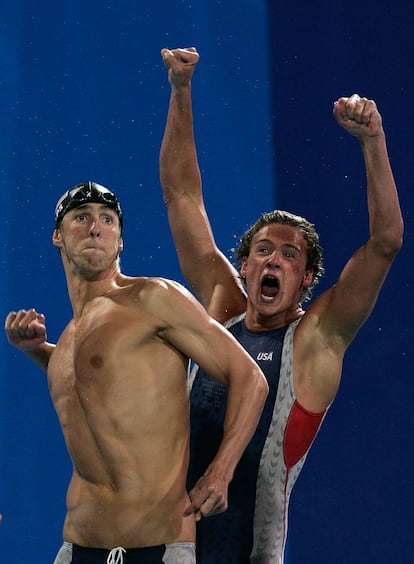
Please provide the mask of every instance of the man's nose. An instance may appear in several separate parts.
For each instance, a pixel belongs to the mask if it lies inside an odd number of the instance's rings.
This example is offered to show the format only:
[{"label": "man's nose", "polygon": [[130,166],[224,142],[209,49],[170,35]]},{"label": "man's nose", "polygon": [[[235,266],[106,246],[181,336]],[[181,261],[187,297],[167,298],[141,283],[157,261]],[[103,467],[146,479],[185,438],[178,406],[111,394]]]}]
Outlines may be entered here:
[{"label": "man's nose", "polygon": [[90,235],[93,237],[99,237],[100,235],[100,230],[99,221],[96,219],[92,219],[91,222],[89,232],[90,230]]},{"label": "man's nose", "polygon": [[279,267],[280,265],[280,255],[278,251],[276,250],[274,250],[269,256],[267,262],[268,265],[274,268]]}]

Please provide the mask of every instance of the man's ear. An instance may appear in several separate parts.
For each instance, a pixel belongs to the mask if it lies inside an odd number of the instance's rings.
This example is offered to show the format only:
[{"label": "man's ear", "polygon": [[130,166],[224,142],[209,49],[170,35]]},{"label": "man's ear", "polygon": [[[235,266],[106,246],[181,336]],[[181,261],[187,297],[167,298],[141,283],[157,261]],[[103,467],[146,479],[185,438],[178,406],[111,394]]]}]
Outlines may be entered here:
[{"label": "man's ear", "polygon": [[313,270],[307,270],[305,273],[303,280],[303,287],[307,288],[310,287],[313,281]]},{"label": "man's ear", "polygon": [[55,246],[59,248],[62,246],[62,239],[60,229],[54,229],[52,236],[52,241]]},{"label": "man's ear", "polygon": [[242,260],[240,268],[240,276],[243,280],[244,279],[246,278],[247,270],[247,259],[245,256]]},{"label": "man's ear", "polygon": [[123,239],[121,236],[119,240],[119,244],[118,247],[120,253],[123,249]]}]

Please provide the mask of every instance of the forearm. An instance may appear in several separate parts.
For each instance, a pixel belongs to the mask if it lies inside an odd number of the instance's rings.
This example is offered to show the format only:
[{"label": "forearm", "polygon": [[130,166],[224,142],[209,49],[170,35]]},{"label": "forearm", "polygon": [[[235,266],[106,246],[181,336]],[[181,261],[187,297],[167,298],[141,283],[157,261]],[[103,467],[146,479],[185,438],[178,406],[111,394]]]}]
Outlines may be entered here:
[{"label": "forearm", "polygon": [[255,431],[261,415],[268,392],[268,387],[263,375],[256,372],[250,375],[249,381],[244,384],[240,383],[230,385],[223,432],[223,438],[217,453],[209,468],[214,467],[214,471],[220,473],[227,482],[231,481],[236,467],[243,453],[251,439]]},{"label": "forearm", "polygon": [[[207,307],[214,287],[214,268],[218,261],[216,261],[217,251],[214,238],[204,206],[201,183],[194,138],[191,102],[191,82],[177,87],[172,86],[167,122],[160,152],[160,177],[164,200],[167,206],[169,222],[182,273],[188,282]],[[198,269],[193,269],[196,262]]]},{"label": "forearm", "polygon": [[168,71],[168,78],[171,90],[167,120],[160,151],[160,177],[164,200],[167,206],[169,222],[182,273],[207,310],[220,321],[225,321],[245,308],[244,294],[240,289],[238,274],[217,247],[203,200],[201,177],[197,157],[193,126],[191,81],[199,56],[194,47],[189,49],[162,50],[163,59]]},{"label": "forearm", "polygon": [[160,178],[165,202],[167,203],[185,193],[200,197],[201,191],[201,181],[197,158],[193,129],[193,122],[191,96],[191,83],[172,88],[166,126],[160,150]]},{"label": "forearm", "polygon": [[403,223],[396,186],[388,156],[385,134],[382,132],[379,136],[363,138],[360,140],[366,168],[367,182],[367,191],[370,231],[371,239],[382,254],[393,256],[400,248],[402,243]]}]

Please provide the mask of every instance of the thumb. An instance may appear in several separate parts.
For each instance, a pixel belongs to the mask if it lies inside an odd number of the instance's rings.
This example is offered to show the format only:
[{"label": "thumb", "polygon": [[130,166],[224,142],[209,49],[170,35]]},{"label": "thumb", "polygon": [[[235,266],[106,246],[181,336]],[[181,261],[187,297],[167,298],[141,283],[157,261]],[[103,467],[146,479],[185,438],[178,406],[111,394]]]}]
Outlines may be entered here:
[{"label": "thumb", "polygon": [[183,514],[185,518],[191,515],[194,515],[196,521],[200,521],[201,519],[201,513],[199,509],[194,503],[190,503],[185,509]]}]

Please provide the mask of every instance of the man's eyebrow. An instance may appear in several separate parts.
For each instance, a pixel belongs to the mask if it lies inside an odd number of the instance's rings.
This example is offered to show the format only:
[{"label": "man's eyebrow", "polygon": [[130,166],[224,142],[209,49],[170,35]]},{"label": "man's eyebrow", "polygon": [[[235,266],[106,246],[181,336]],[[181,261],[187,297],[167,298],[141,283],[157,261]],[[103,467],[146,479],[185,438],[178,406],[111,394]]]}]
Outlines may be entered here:
[{"label": "man's eyebrow", "polygon": [[[298,251],[302,251],[302,249],[298,246],[291,242],[283,242],[281,245],[281,247],[289,247]],[[266,243],[273,245],[274,245],[273,241],[267,238],[262,238],[253,243],[256,245]]]},{"label": "man's eyebrow", "polygon": [[262,239],[258,239],[255,243],[255,244],[264,243],[268,243],[273,244],[271,240],[267,238],[260,238]]},{"label": "man's eyebrow", "polygon": [[300,251],[304,250],[302,248],[293,243],[289,242],[286,242],[281,245],[283,247],[287,247],[292,248],[300,252]]}]

